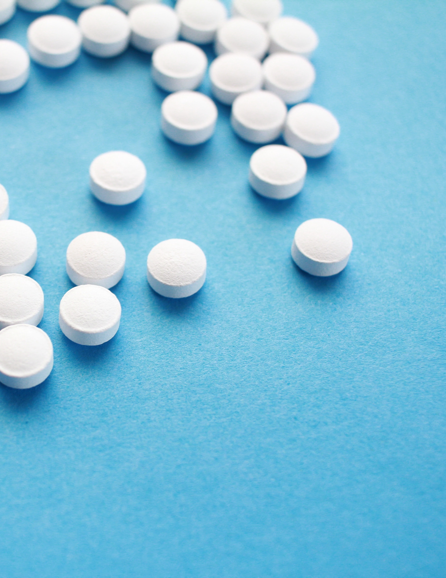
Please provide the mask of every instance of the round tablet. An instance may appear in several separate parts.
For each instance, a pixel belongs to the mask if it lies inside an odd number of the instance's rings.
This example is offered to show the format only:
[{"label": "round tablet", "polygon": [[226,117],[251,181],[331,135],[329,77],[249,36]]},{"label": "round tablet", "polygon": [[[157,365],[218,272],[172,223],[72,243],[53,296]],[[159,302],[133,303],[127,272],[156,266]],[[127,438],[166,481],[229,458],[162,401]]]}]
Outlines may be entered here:
[{"label": "round tablet", "polygon": [[16,0],[19,7],[28,11],[35,12],[45,12],[51,10],[57,6],[60,2],[60,0]]},{"label": "round tablet", "polygon": [[170,95],[165,99],[162,105],[162,118],[161,127],[166,137],[179,144],[188,145],[197,145],[205,142],[210,139],[215,130],[218,114],[217,108],[213,101],[205,95],[197,92],[189,91],[181,91]]},{"label": "round tablet", "polygon": [[231,105],[238,96],[244,93],[260,89],[263,83],[263,76],[262,67],[259,61],[255,58],[249,55],[240,53],[226,53],[216,58],[211,65],[209,71],[212,93],[215,98],[224,104]]},{"label": "round tablet", "polygon": [[279,17],[282,12],[283,8],[281,0],[233,0],[232,9],[233,14],[237,16],[241,16],[259,23],[265,25]]},{"label": "round tablet", "polygon": [[11,19],[14,15],[16,10],[16,4],[15,0],[0,0],[0,25],[5,23]]},{"label": "round tablet", "polygon": [[286,104],[296,104],[308,98],[311,93],[316,77],[315,69],[311,63],[305,58],[301,56],[287,53],[276,53],[267,57],[263,64],[263,70],[265,82],[265,88],[281,97]]},{"label": "round tablet", "polygon": [[79,8],[88,8],[105,2],[105,0],[66,0],[68,3]]},{"label": "round tablet", "polygon": [[208,62],[205,54],[202,49],[190,43],[178,41],[164,44],[156,49],[152,58],[152,77],[155,83],[163,89],[169,92],[184,90],[194,90],[202,83],[207,67]]},{"label": "round tablet", "polygon": [[205,283],[207,264],[205,255],[198,245],[186,240],[172,239],[160,243],[153,248],[149,254],[147,264],[148,281],[153,290],[165,297],[172,298],[186,298],[198,292]]},{"label": "round tablet", "polygon": [[113,205],[127,205],[139,199],[143,193],[145,188],[147,171],[143,162],[136,156],[124,151],[112,151],[100,155],[94,159],[90,167],[90,188],[95,197],[105,203]]},{"label": "round tablet", "polygon": [[287,109],[281,98],[271,92],[263,91],[255,91],[243,94],[235,100],[232,107],[231,124],[234,130],[240,137],[249,142],[260,144],[265,144],[276,140],[280,135],[283,129],[287,113]]},{"label": "round tablet", "polygon": [[303,103],[294,107],[289,111],[286,122],[284,134],[284,139],[287,144],[292,147],[305,156],[316,158],[324,156],[331,152],[340,133],[340,128],[338,122],[331,112],[324,108],[318,105],[309,103]]},{"label": "round tablet", "polygon": [[6,190],[1,184],[0,187],[0,220],[4,220],[9,218],[9,198]]},{"label": "round tablet", "polygon": [[75,285],[98,285],[108,289],[116,285],[122,278],[125,270],[126,252],[120,241],[111,235],[101,232],[89,232],[80,235],[71,242],[67,250],[66,265],[68,276]]},{"label": "round tablet", "polygon": [[9,387],[16,389],[29,389],[38,385],[47,379],[53,369],[53,348],[51,340],[45,332],[32,325],[20,324],[8,326],[0,332],[0,382]]},{"label": "round tablet", "polygon": [[27,274],[35,265],[37,258],[37,240],[35,235],[31,228],[25,224],[14,220],[2,220],[0,223],[0,275],[11,273]]},{"label": "round tablet", "polygon": [[69,290],[61,300],[59,318],[60,328],[66,337],[77,344],[91,346],[97,346],[109,341],[115,336],[119,328],[121,315],[121,306],[117,297],[110,291],[103,287],[95,285],[82,285]]},{"label": "round tablet", "polygon": [[4,39],[0,39],[0,93],[10,93],[18,90],[27,82],[29,75],[30,60],[28,54],[24,48],[14,41]]},{"label": "round tablet", "polygon": [[37,19],[28,27],[28,47],[31,58],[40,64],[44,66],[55,68],[61,68],[69,65],[79,58],[82,38],[79,28],[75,22],[68,18],[56,15],[48,15]]},{"label": "round tablet", "polygon": [[132,31],[131,36],[131,42],[134,47],[146,52],[150,53],[163,44],[176,41],[179,35],[180,25],[179,19],[175,11],[168,6],[160,4],[142,4],[131,9],[129,16],[130,26]]},{"label": "round tablet", "polygon": [[281,52],[285,52],[297,54],[305,57],[310,58],[317,47],[319,43],[318,37],[313,28],[303,21],[293,17],[281,17],[271,23],[269,27],[269,32],[271,40],[269,51],[270,53]]},{"label": "round tablet", "polygon": [[188,41],[198,44],[206,44],[214,41],[217,30],[227,20],[227,11],[225,6],[218,0],[182,0],[178,5],[176,9],[181,23],[181,36]]},{"label": "round tablet", "polygon": [[128,17],[120,10],[112,6],[106,5],[104,6],[94,6],[82,12],[79,17],[78,22],[82,35],[82,47],[89,53],[95,56],[104,58],[113,57],[118,55],[125,51],[128,46],[130,38],[130,27]]},{"label": "round tablet", "polygon": [[41,322],[44,311],[44,294],[39,284],[33,279],[25,275],[17,274],[5,274],[0,277],[0,330],[10,325],[23,324],[37,325]]},{"label": "round tablet", "polygon": [[307,165],[305,160],[298,152],[291,148],[281,145],[268,145],[257,150],[251,157],[250,166],[249,181],[254,190],[261,195],[270,198],[279,200],[291,198],[299,193],[304,186],[307,169]]},{"label": "round tablet", "polygon": [[269,38],[267,33],[263,26],[256,22],[240,17],[229,18],[226,23],[221,26],[217,32],[215,42],[215,52],[219,55],[229,52],[243,53],[248,54],[260,60],[264,57],[268,49],[269,43]]},{"label": "round tablet", "polygon": [[115,4],[120,8],[125,11],[129,11],[135,7],[141,5],[151,3],[156,4],[154,3],[158,3],[162,0],[115,0]]}]

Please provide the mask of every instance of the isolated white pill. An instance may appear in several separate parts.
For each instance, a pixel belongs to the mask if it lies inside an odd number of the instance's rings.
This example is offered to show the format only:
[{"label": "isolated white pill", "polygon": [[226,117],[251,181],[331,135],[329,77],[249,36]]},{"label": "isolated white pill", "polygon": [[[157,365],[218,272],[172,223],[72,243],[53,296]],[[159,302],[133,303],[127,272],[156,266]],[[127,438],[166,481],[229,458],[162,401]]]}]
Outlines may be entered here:
[{"label": "isolated white pill", "polygon": [[111,151],[102,154],[95,158],[90,167],[90,188],[95,197],[105,203],[113,205],[127,205],[139,199],[145,190],[147,172],[144,163],[136,156],[124,151]]},{"label": "isolated white pill", "polygon": [[79,8],[88,8],[105,2],[105,0],[66,0],[68,3]]},{"label": "isolated white pill", "polygon": [[130,39],[130,26],[128,18],[126,14],[113,6],[105,5],[103,6],[94,6],[83,11],[79,17],[78,22],[82,35],[82,45],[85,51],[95,56],[105,58],[117,56],[127,49]]},{"label": "isolated white pill", "polygon": [[283,8],[281,0],[233,0],[232,9],[232,13],[236,16],[241,16],[259,23],[265,25],[279,17],[282,12]]},{"label": "isolated white pill", "polygon": [[340,128],[338,122],[331,112],[324,108],[318,105],[309,103],[303,103],[294,107],[289,111],[286,122],[284,134],[284,139],[287,144],[292,147],[305,156],[316,158],[324,156],[331,152],[340,134]]},{"label": "isolated white pill", "polygon": [[129,18],[131,30],[131,42],[134,47],[145,52],[151,53],[163,44],[176,41],[179,35],[180,25],[179,19],[175,11],[168,6],[161,4],[143,4],[132,8],[129,14]]},{"label": "isolated white pill", "polygon": [[25,224],[14,220],[2,220],[0,223],[0,275],[11,273],[27,274],[35,265],[37,258],[37,240],[35,235],[31,228]]},{"label": "isolated white pill", "polygon": [[20,274],[5,274],[0,277],[0,329],[16,324],[24,324],[37,325],[41,322],[44,311],[44,294],[39,284],[33,278]]},{"label": "isolated white pill", "polygon": [[234,130],[240,137],[249,142],[260,144],[265,144],[276,140],[282,132],[287,113],[287,109],[282,99],[270,92],[262,90],[263,91],[255,91],[243,94],[235,100],[232,107],[231,124]]},{"label": "isolated white pill", "polygon": [[14,15],[16,10],[16,0],[0,0],[0,25],[5,23],[9,21]]},{"label": "isolated white pill", "polygon": [[21,8],[28,11],[35,12],[45,12],[51,10],[57,6],[60,2],[60,0],[17,0],[17,5]]},{"label": "isolated white pill", "polygon": [[28,54],[24,48],[14,41],[4,39],[0,39],[0,93],[9,93],[17,91],[27,82],[29,75],[30,60]]},{"label": "isolated white pill", "polygon": [[316,77],[315,69],[308,59],[301,56],[287,53],[275,53],[266,58],[263,64],[263,69],[265,85],[265,89],[277,94],[287,104],[295,104],[303,101],[308,98],[311,93]]},{"label": "isolated white pill", "polygon": [[258,59],[246,54],[238,53],[226,53],[216,58],[212,63],[210,67],[209,72],[212,93],[215,98],[224,104],[231,105],[238,96],[244,93],[260,89],[263,83],[263,74],[262,67]]},{"label": "isolated white pill", "polygon": [[299,193],[303,188],[307,171],[307,165],[305,160],[298,152],[291,148],[281,145],[268,145],[257,150],[252,156],[250,162],[250,166],[249,181],[254,190],[261,195],[270,198],[279,200],[291,198]]},{"label": "isolated white pill", "polygon": [[314,276],[326,277],[338,274],[347,266],[353,246],[352,238],[346,229],[341,225],[331,220],[320,218],[306,221],[297,228],[292,245],[292,257],[300,269]]},{"label": "isolated white pill", "polygon": [[310,58],[317,47],[319,43],[318,36],[312,27],[303,21],[293,17],[281,17],[271,23],[268,30],[271,38],[269,53],[281,52],[285,52],[297,54],[305,57]]},{"label": "isolated white pill", "polygon": [[260,60],[264,57],[268,49],[269,43],[269,37],[263,26],[256,22],[240,17],[229,18],[226,23],[221,26],[217,32],[215,42],[215,52],[219,55],[229,52],[242,53],[248,54]]},{"label": "isolated white pill", "polygon": [[134,7],[145,4],[155,4],[160,2],[162,0],[115,0],[115,3],[118,7],[127,12],[134,8]]},{"label": "isolated white pill", "polygon": [[55,68],[60,68],[65,67],[73,63],[78,58],[80,54],[82,38],[80,30],[76,23],[70,19],[62,16],[54,15],[47,15],[37,19],[28,27],[28,48],[31,58],[35,61],[44,66]]},{"label": "isolated white pill", "polygon": [[165,297],[178,299],[188,297],[198,292],[205,283],[207,264],[204,252],[195,244],[189,241],[180,239],[172,239],[160,243],[153,248],[149,254],[147,264],[148,281],[153,290]]},{"label": "isolated white pill", "polygon": [[82,285],[72,289],[65,294],[60,303],[59,323],[62,331],[67,338],[80,345],[95,346],[100,345],[112,339],[116,334],[119,328],[121,316],[121,306],[117,297],[110,291],[103,287],[95,285]]},{"label": "isolated white pill", "polygon": [[181,23],[181,35],[184,39],[197,44],[205,44],[213,42],[218,28],[227,20],[227,8],[218,0],[183,0],[177,5],[176,9]]},{"label": "isolated white pill", "polygon": [[0,187],[0,220],[4,220],[9,218],[9,198],[6,190],[1,184]]},{"label": "isolated white pill", "polygon": [[152,77],[155,83],[163,89],[169,92],[173,92],[183,90],[194,90],[202,83],[207,67],[208,61],[206,55],[202,49],[190,43],[179,41],[164,44],[158,47],[153,54],[152,61]]}]

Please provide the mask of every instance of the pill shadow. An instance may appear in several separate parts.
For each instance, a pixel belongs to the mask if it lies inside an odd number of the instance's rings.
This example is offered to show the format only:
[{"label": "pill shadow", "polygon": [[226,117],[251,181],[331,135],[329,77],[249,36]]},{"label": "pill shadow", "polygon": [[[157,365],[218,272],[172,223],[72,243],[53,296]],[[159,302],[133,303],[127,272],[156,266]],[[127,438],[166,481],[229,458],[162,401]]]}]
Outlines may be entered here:
[{"label": "pill shadow", "polygon": [[52,387],[53,376],[51,374],[43,383],[31,389],[21,390],[13,389],[3,385],[0,385],[0,402],[4,407],[9,408],[11,413],[26,413],[34,411],[43,403],[46,403],[49,397]]},{"label": "pill shadow", "polygon": [[341,272],[335,275],[327,277],[320,277],[311,275],[300,269],[290,256],[291,265],[294,269],[294,273],[299,284],[310,290],[314,293],[323,294],[332,294],[339,291],[342,288],[349,283],[350,277],[349,267],[348,266]]},{"label": "pill shadow", "polygon": [[308,172],[315,174],[327,172],[336,161],[336,156],[335,151],[323,157],[317,158],[313,158],[305,157],[306,162],[307,164]]},{"label": "pill shadow", "polygon": [[64,335],[59,338],[62,344],[75,363],[79,365],[82,369],[94,367],[105,362],[109,359],[116,357],[116,342],[118,339],[118,335],[109,341],[101,345],[95,346],[86,346],[77,344],[73,342]]},{"label": "pill shadow", "polygon": [[107,218],[114,222],[124,222],[134,218],[135,214],[140,211],[143,203],[143,199],[142,197],[127,205],[117,206],[104,203],[99,200],[88,190],[88,196],[90,199],[90,203],[94,210],[102,216]]},{"label": "pill shadow", "polygon": [[149,285],[146,292],[151,306],[156,307],[158,311],[167,316],[176,318],[189,316],[194,313],[201,304],[202,304],[205,291],[205,287],[195,294],[189,297],[180,299],[173,299],[164,297],[155,292]]},{"label": "pill shadow", "polygon": [[246,188],[255,207],[272,215],[280,215],[291,212],[290,210],[298,208],[301,193],[288,199],[280,200],[270,199],[259,194],[247,183]]}]

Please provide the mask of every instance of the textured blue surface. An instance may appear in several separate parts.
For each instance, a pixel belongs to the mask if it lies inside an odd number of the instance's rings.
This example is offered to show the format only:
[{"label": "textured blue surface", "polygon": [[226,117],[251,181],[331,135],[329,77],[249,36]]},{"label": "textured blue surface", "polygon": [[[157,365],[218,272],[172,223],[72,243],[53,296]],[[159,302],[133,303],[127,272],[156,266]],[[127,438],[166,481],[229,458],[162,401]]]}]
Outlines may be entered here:
[{"label": "textured blue surface", "polygon": [[[247,165],[254,148],[235,138],[228,123],[229,109],[222,106],[215,138],[193,151],[170,144],[159,132],[159,110],[164,94],[151,84],[149,58],[133,50],[109,62],[84,55],[68,70],[52,71],[33,65],[29,84],[17,94],[0,97],[0,179],[11,196],[11,217],[28,223],[38,235],[40,255],[32,276],[40,282],[47,298],[43,325],[55,344],[55,371],[43,386],[24,393],[0,387],[0,578],[442,578],[446,576],[446,491],[445,252],[446,6],[443,0],[414,1],[400,0],[285,0],[286,12],[310,21],[322,39],[314,61],[319,75],[312,99],[335,112],[344,132],[331,157],[310,163],[305,191],[295,200],[277,204],[256,196],[247,185]],[[76,235],[89,230],[103,230],[118,236],[128,251],[127,275],[115,290],[123,305],[122,327],[113,342],[94,350],[74,345],[58,329],[58,303],[70,284],[64,271],[66,246]],[[151,246],[169,237],[185,237],[199,244],[207,254],[210,274],[204,290],[190,300],[175,302],[160,298],[148,289],[144,265]],[[351,231],[355,245],[349,268],[336,278],[319,280],[300,273],[289,258],[292,235],[302,220],[322,216],[339,221]],[[140,156],[149,168],[148,188],[142,200],[125,209],[109,208],[95,201],[88,191],[88,167],[94,156],[111,149],[125,149]],[[12,22],[0,28],[0,36],[24,41],[30,15],[20,11]],[[56,11],[75,17],[78,11],[65,6]]]}]

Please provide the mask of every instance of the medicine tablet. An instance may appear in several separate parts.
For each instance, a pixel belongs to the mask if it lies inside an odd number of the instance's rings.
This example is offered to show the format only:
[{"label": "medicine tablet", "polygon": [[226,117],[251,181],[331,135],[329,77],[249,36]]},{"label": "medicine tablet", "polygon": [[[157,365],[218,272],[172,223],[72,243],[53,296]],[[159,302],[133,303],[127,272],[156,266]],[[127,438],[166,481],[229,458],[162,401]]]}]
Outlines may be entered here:
[{"label": "medicine tablet", "polygon": [[263,70],[265,82],[265,89],[270,91],[282,98],[286,104],[295,104],[303,101],[308,98],[311,93],[316,77],[315,69],[311,63],[305,58],[301,56],[287,53],[276,53],[267,57],[263,64]]},{"label": "medicine tablet", "polygon": [[293,17],[281,17],[271,23],[269,27],[269,32],[271,40],[269,51],[270,53],[281,52],[285,52],[297,54],[305,57],[310,58],[317,47],[319,43],[318,36],[312,27],[303,21]]},{"label": "medicine tablet", "polygon": [[131,35],[131,42],[134,47],[145,52],[151,53],[163,44],[176,41],[179,35],[180,25],[179,19],[175,11],[168,6],[160,4],[143,4],[132,8],[129,14],[129,19],[132,32]]},{"label": "medicine tablet", "polygon": [[0,277],[0,329],[16,324],[24,324],[37,325],[41,322],[44,311],[44,294],[39,284],[33,279],[25,275],[17,274],[5,274]]},{"label": "medicine tablet", "polygon": [[264,57],[268,49],[269,43],[269,37],[264,27],[257,23],[247,19],[239,17],[235,17],[229,19],[226,23],[221,26],[217,32],[215,43],[215,52],[219,55],[229,52],[242,53],[248,54],[260,60]]},{"label": "medicine tablet", "polygon": [[141,197],[145,189],[147,172],[144,163],[136,156],[124,151],[112,151],[102,154],[95,158],[90,167],[90,187],[92,192],[96,198],[105,203],[113,205],[126,205],[134,202]]},{"label": "medicine tablet", "polygon": [[259,23],[265,25],[279,17],[282,12],[283,8],[281,0],[233,0],[232,9],[232,13],[236,16],[241,16]]},{"label": "medicine tablet", "polygon": [[231,105],[238,96],[246,92],[254,91],[260,89],[263,84],[263,73],[261,64],[257,59],[249,55],[240,53],[226,53],[216,58],[212,63],[209,71],[212,93],[215,98],[224,104]]},{"label": "medicine tablet", "polygon": [[0,187],[0,220],[4,220],[9,218],[9,198],[6,190],[1,184]]},{"label": "medicine tablet", "polygon": [[88,8],[105,2],[105,0],[66,0],[68,3],[79,8]]},{"label": "medicine tablet", "polygon": [[79,17],[78,24],[81,30],[83,39],[82,44],[83,48],[89,53],[95,56],[105,58],[117,56],[127,49],[130,39],[130,26],[128,18],[126,14],[113,6],[106,5],[104,6],[94,6],[82,12]]},{"label": "medicine tablet", "polygon": [[9,21],[14,15],[16,10],[16,4],[15,0],[0,0],[0,25],[5,23]]},{"label": "medicine tablet", "polygon": [[287,113],[287,109],[282,99],[270,92],[261,90],[263,91],[255,91],[243,94],[235,100],[232,107],[231,124],[234,130],[240,137],[249,142],[260,144],[265,144],[276,140],[282,132]]},{"label": "medicine tablet", "polygon": [[340,134],[340,128],[338,122],[331,112],[324,108],[318,105],[309,103],[303,103],[294,107],[289,111],[286,122],[284,134],[284,139],[287,144],[292,147],[305,156],[316,158],[324,156],[331,152]]},{"label": "medicine tablet", "polygon": [[29,75],[30,60],[28,54],[24,48],[14,41],[4,39],[0,39],[0,93],[9,93],[17,91],[27,82]]},{"label": "medicine tablet", "polygon": [[95,285],[82,285],[72,289],[65,294],[61,301],[59,318],[60,328],[66,337],[77,344],[91,346],[97,346],[109,341],[115,336],[119,328],[121,316],[121,306],[117,297],[106,288]]},{"label": "medicine tablet", "polygon": [[37,19],[28,27],[28,47],[31,58],[35,61],[44,66],[55,68],[60,68],[65,67],[73,63],[79,57],[80,53],[82,37],[79,28],[75,22],[68,18],[56,15],[48,15]]},{"label": "medicine tablet", "polygon": [[205,255],[198,245],[186,240],[172,239],[160,243],[153,248],[149,254],[147,264],[148,281],[153,290],[165,297],[178,299],[188,297],[198,292],[205,283],[207,264]]},{"label": "medicine tablet", "polygon": [[181,23],[181,36],[188,41],[198,44],[206,44],[214,41],[217,30],[227,20],[227,11],[225,6],[218,0],[183,0],[178,4],[176,9]]},{"label": "medicine tablet", "polygon": [[173,92],[183,90],[194,90],[202,83],[207,67],[208,61],[206,56],[202,49],[187,42],[178,41],[164,44],[156,49],[152,58],[152,78],[157,85],[168,92]]},{"label": "medicine tablet", "polygon": [[2,220],[0,223],[0,275],[11,273],[27,274],[35,265],[37,258],[37,240],[35,235],[31,228],[25,224],[14,220]]},{"label": "medicine tablet", "polygon": [[346,229],[341,225],[331,220],[320,218],[306,221],[296,230],[292,246],[292,258],[300,269],[314,276],[326,277],[338,274],[347,266],[353,246],[352,238]]},{"label": "medicine tablet", "polygon": [[29,389],[42,383],[48,378],[53,368],[53,348],[51,340],[45,332],[33,325],[19,324],[7,327],[0,332],[0,382],[9,387],[16,389]]},{"label": "medicine tablet", "polygon": [[161,127],[166,137],[179,144],[188,145],[197,145],[205,142],[210,139],[214,132],[218,116],[217,108],[213,101],[205,95],[197,92],[189,91],[181,91],[170,95],[165,99],[162,105],[162,116]]},{"label": "medicine tablet", "polygon": [[150,3],[158,3],[162,0],[115,0],[115,3],[118,7],[127,12],[137,6]]},{"label": "medicine tablet", "polygon": [[57,6],[60,2],[60,0],[17,0],[17,5],[21,8],[33,12],[45,12],[51,10]]},{"label": "medicine tablet", "polygon": [[249,181],[254,190],[261,195],[270,198],[279,200],[291,198],[299,193],[304,186],[307,169],[307,165],[305,160],[298,152],[291,148],[281,145],[269,145],[259,149],[251,156],[250,167]]},{"label": "medicine tablet", "polygon": [[116,285],[122,278],[125,270],[126,252],[120,241],[111,235],[101,232],[89,232],[80,235],[71,242],[67,250],[66,266],[68,276],[75,285],[98,285],[108,289]]}]

